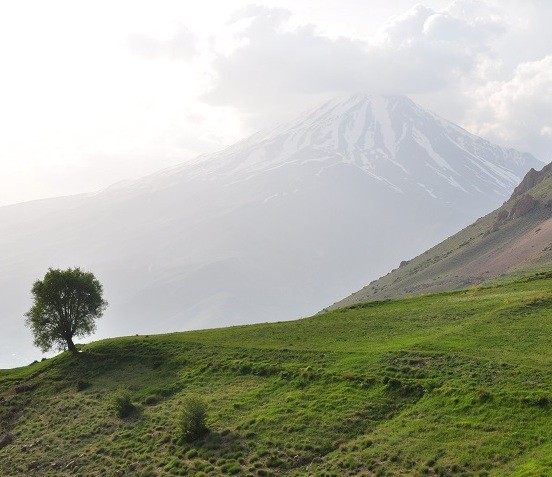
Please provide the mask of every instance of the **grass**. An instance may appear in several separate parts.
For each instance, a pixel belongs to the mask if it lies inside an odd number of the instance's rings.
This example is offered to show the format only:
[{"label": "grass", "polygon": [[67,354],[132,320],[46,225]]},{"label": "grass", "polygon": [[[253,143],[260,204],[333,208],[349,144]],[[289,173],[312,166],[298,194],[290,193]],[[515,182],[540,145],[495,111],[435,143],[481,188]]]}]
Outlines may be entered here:
[{"label": "grass", "polygon": [[[321,476],[372,475],[489,475],[538,476],[552,475],[552,280],[548,273],[461,291],[361,305],[296,321],[162,335],[116,338],[85,345],[78,360],[66,353],[28,367],[0,371],[0,433],[10,433],[15,439],[0,450],[0,475],[121,475],[156,476],[169,475],[218,476],[308,475]],[[207,407],[207,433],[192,441],[183,439],[181,416],[187,395],[201,396]],[[112,402],[123,387],[135,409],[125,418],[118,417]]]}]

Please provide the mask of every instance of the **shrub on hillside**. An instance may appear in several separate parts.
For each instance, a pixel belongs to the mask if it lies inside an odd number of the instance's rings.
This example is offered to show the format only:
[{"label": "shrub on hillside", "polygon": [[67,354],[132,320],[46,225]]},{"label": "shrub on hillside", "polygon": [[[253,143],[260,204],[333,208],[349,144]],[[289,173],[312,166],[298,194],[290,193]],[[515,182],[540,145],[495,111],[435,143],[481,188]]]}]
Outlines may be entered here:
[{"label": "shrub on hillside", "polygon": [[180,416],[180,421],[182,436],[186,441],[192,441],[200,437],[208,432],[208,429],[206,425],[207,411],[207,406],[204,400],[196,396],[189,396],[184,399]]},{"label": "shrub on hillside", "polygon": [[90,387],[91,385],[91,383],[87,381],[80,379],[79,378],[76,385],[77,391],[82,391]]},{"label": "shrub on hillside", "polygon": [[488,390],[484,389],[478,389],[477,392],[476,397],[477,395],[477,401],[481,403],[485,403],[490,401],[492,400],[492,396],[490,392]]},{"label": "shrub on hillside", "polygon": [[545,408],[549,406],[552,402],[552,397],[548,394],[540,394],[538,395],[529,396],[522,398],[522,402],[527,405],[532,405]]},{"label": "shrub on hillside", "polygon": [[541,394],[536,398],[535,403],[537,406],[542,407],[547,407],[551,404],[551,399],[550,395],[546,394]]},{"label": "shrub on hillside", "polygon": [[124,389],[120,389],[113,395],[112,400],[113,406],[118,417],[123,418],[127,417],[134,411],[135,407],[132,402],[130,393]]}]

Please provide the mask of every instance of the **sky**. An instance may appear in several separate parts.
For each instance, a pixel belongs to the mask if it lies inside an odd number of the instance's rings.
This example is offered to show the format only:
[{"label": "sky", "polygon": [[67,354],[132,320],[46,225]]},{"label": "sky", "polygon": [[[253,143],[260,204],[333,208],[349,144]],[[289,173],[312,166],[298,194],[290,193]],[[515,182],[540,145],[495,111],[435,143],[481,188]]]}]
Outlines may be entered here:
[{"label": "sky", "polygon": [[0,2],[0,205],[70,194],[96,191],[122,180],[133,179],[223,148],[251,134],[292,117],[334,96],[353,93],[405,94],[424,107],[498,144],[530,152],[546,163],[552,161],[552,35],[548,22],[552,16],[552,2],[545,0],[467,0],[445,1],[315,0],[213,1],[191,2],[160,0],[28,1]]}]

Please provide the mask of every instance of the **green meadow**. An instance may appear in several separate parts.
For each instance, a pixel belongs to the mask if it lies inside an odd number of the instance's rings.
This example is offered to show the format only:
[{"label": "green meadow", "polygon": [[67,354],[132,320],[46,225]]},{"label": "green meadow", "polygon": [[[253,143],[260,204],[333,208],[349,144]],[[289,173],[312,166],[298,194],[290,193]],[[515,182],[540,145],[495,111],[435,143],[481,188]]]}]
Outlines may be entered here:
[{"label": "green meadow", "polygon": [[[359,305],[294,321],[182,333],[116,338],[83,345],[78,359],[68,353],[21,368],[0,371],[0,436],[10,434],[11,442],[0,448],[0,475],[5,476],[222,476],[358,476],[552,476],[552,273],[539,273],[509,281],[453,292]],[[192,441],[183,439],[180,420],[183,403],[188,396],[197,396],[207,404],[207,433]],[[127,417],[119,417],[114,406],[114,395],[127,390],[134,407]]]}]

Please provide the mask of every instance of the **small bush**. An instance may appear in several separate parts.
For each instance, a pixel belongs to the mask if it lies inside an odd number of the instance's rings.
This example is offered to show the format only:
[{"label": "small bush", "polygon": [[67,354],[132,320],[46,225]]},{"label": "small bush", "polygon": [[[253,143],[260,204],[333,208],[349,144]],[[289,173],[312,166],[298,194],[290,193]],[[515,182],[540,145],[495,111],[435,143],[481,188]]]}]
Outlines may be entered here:
[{"label": "small bush", "polygon": [[551,404],[551,399],[550,395],[546,394],[543,394],[538,396],[535,400],[535,404],[540,407],[547,407]]},{"label": "small bush", "polygon": [[191,449],[185,454],[187,459],[192,459],[198,456],[198,452],[197,449]]},{"label": "small bush", "polygon": [[91,383],[87,381],[80,379],[82,380],[78,380],[76,385],[77,391],[82,391],[90,387],[91,385]]},{"label": "small bush", "polygon": [[241,472],[241,466],[237,464],[233,464],[226,468],[225,470],[227,474],[231,475],[235,475]]},{"label": "small bush", "polygon": [[207,433],[208,431],[206,424],[207,412],[207,405],[201,398],[194,396],[187,396],[183,402],[183,407],[180,416],[180,421],[182,436],[186,441],[191,441],[196,439]]},{"label": "small bush", "polygon": [[551,404],[552,400],[550,395],[546,394],[541,394],[539,395],[527,396],[522,399],[522,401],[525,405],[529,405],[541,407],[546,408]]},{"label": "small bush", "polygon": [[490,401],[492,400],[492,396],[490,392],[484,389],[481,389],[477,390],[477,401],[481,403],[485,403]]},{"label": "small bush", "polygon": [[121,389],[114,394],[112,398],[113,405],[116,413],[119,418],[123,418],[127,417],[134,411],[135,407],[132,402],[130,393],[127,390]]}]

